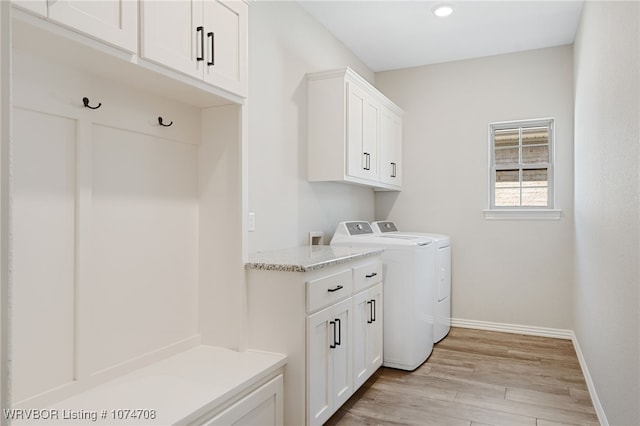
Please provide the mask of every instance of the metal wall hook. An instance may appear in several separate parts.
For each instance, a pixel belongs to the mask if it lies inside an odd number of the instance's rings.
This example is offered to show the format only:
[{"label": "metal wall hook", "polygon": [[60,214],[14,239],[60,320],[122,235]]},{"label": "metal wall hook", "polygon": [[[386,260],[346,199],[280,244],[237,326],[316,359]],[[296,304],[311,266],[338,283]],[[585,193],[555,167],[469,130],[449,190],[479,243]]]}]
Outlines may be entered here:
[{"label": "metal wall hook", "polygon": [[86,97],[83,97],[83,101],[84,107],[92,109],[96,109],[100,108],[102,104],[100,103],[98,103],[98,105],[94,107],[89,105],[90,100]]},{"label": "metal wall hook", "polygon": [[158,118],[158,123],[162,126],[166,127],[170,127],[173,123],[173,121],[169,122],[171,123],[165,124],[163,123],[163,119],[160,115]]}]

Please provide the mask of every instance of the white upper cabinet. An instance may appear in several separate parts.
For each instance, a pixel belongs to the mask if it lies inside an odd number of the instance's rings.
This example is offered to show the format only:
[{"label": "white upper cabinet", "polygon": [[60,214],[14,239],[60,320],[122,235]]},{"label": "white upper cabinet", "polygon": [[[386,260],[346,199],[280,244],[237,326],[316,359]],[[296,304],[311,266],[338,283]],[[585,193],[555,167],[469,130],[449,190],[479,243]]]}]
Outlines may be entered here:
[{"label": "white upper cabinet", "polygon": [[138,2],[134,0],[103,0],[99,1],[77,0],[48,0],[48,18],[52,20],[103,41],[134,53],[137,52],[138,16]]},{"label": "white upper cabinet", "polygon": [[47,0],[12,0],[12,3],[16,6],[29,12],[46,18],[47,16]]},{"label": "white upper cabinet", "polygon": [[332,71],[308,74],[308,180],[313,181],[339,181],[369,186],[381,190],[401,190],[402,115],[403,111],[365,80],[349,68]]},{"label": "white upper cabinet", "polygon": [[170,1],[145,0],[141,1],[141,57],[169,67],[199,79],[235,94],[246,96],[247,92],[247,30],[248,6],[242,1],[201,0]]}]

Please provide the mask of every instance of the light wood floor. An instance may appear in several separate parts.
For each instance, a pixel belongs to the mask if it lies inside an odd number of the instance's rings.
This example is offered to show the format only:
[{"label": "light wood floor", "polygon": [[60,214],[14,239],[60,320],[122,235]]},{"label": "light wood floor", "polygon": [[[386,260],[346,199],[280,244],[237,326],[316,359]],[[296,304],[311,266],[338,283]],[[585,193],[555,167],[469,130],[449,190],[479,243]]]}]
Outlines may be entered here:
[{"label": "light wood floor", "polygon": [[452,328],[448,336],[435,346],[430,358],[420,367],[412,372],[383,368],[379,369],[326,424],[331,425],[518,425],[546,426],[569,425],[599,425],[571,340],[566,340],[456,328]]}]

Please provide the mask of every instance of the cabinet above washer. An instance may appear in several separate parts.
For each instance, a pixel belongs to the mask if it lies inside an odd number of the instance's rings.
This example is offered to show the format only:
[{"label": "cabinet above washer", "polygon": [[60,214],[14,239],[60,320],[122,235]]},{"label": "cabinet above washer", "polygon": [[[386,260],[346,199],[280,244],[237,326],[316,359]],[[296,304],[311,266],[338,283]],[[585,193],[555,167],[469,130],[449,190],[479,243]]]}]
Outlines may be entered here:
[{"label": "cabinet above washer", "polygon": [[308,87],[308,181],[338,181],[368,186],[378,190],[401,190],[402,157],[402,121],[403,111],[374,87],[351,69],[347,68],[307,75]]}]

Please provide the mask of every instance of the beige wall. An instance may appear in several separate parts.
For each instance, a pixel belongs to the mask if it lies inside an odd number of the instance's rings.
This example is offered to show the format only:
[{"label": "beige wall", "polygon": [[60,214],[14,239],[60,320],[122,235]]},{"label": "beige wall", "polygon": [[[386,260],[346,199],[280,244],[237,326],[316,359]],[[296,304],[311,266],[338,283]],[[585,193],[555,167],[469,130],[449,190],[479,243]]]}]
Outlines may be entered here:
[{"label": "beige wall", "polygon": [[307,96],[306,73],[350,66],[368,80],[373,81],[374,76],[371,71],[295,2],[255,2],[250,6],[249,127],[248,170],[249,211],[256,212],[256,231],[249,233],[249,252],[303,245],[307,243],[309,231],[323,231],[329,239],[340,220],[373,220],[374,198],[372,189],[337,183],[307,183]]},{"label": "beige wall", "polygon": [[[558,47],[380,73],[376,74],[377,87],[405,110],[403,157],[404,164],[403,191],[399,193],[377,193],[375,201],[375,218],[395,220],[401,230],[426,231],[451,235],[453,245],[452,260],[452,318],[564,329],[572,328],[573,235],[572,164],[573,130],[572,46]],[[564,211],[559,221],[488,221],[483,218],[483,211],[488,205],[488,122],[543,117],[556,117],[556,207]]]},{"label": "beige wall", "polygon": [[582,18],[575,45],[575,252],[576,265],[575,308],[575,331],[609,424],[616,425],[640,425],[640,302],[639,293],[640,273],[638,269],[640,197],[639,172],[640,71],[639,58],[639,4],[635,2],[585,2]]}]

